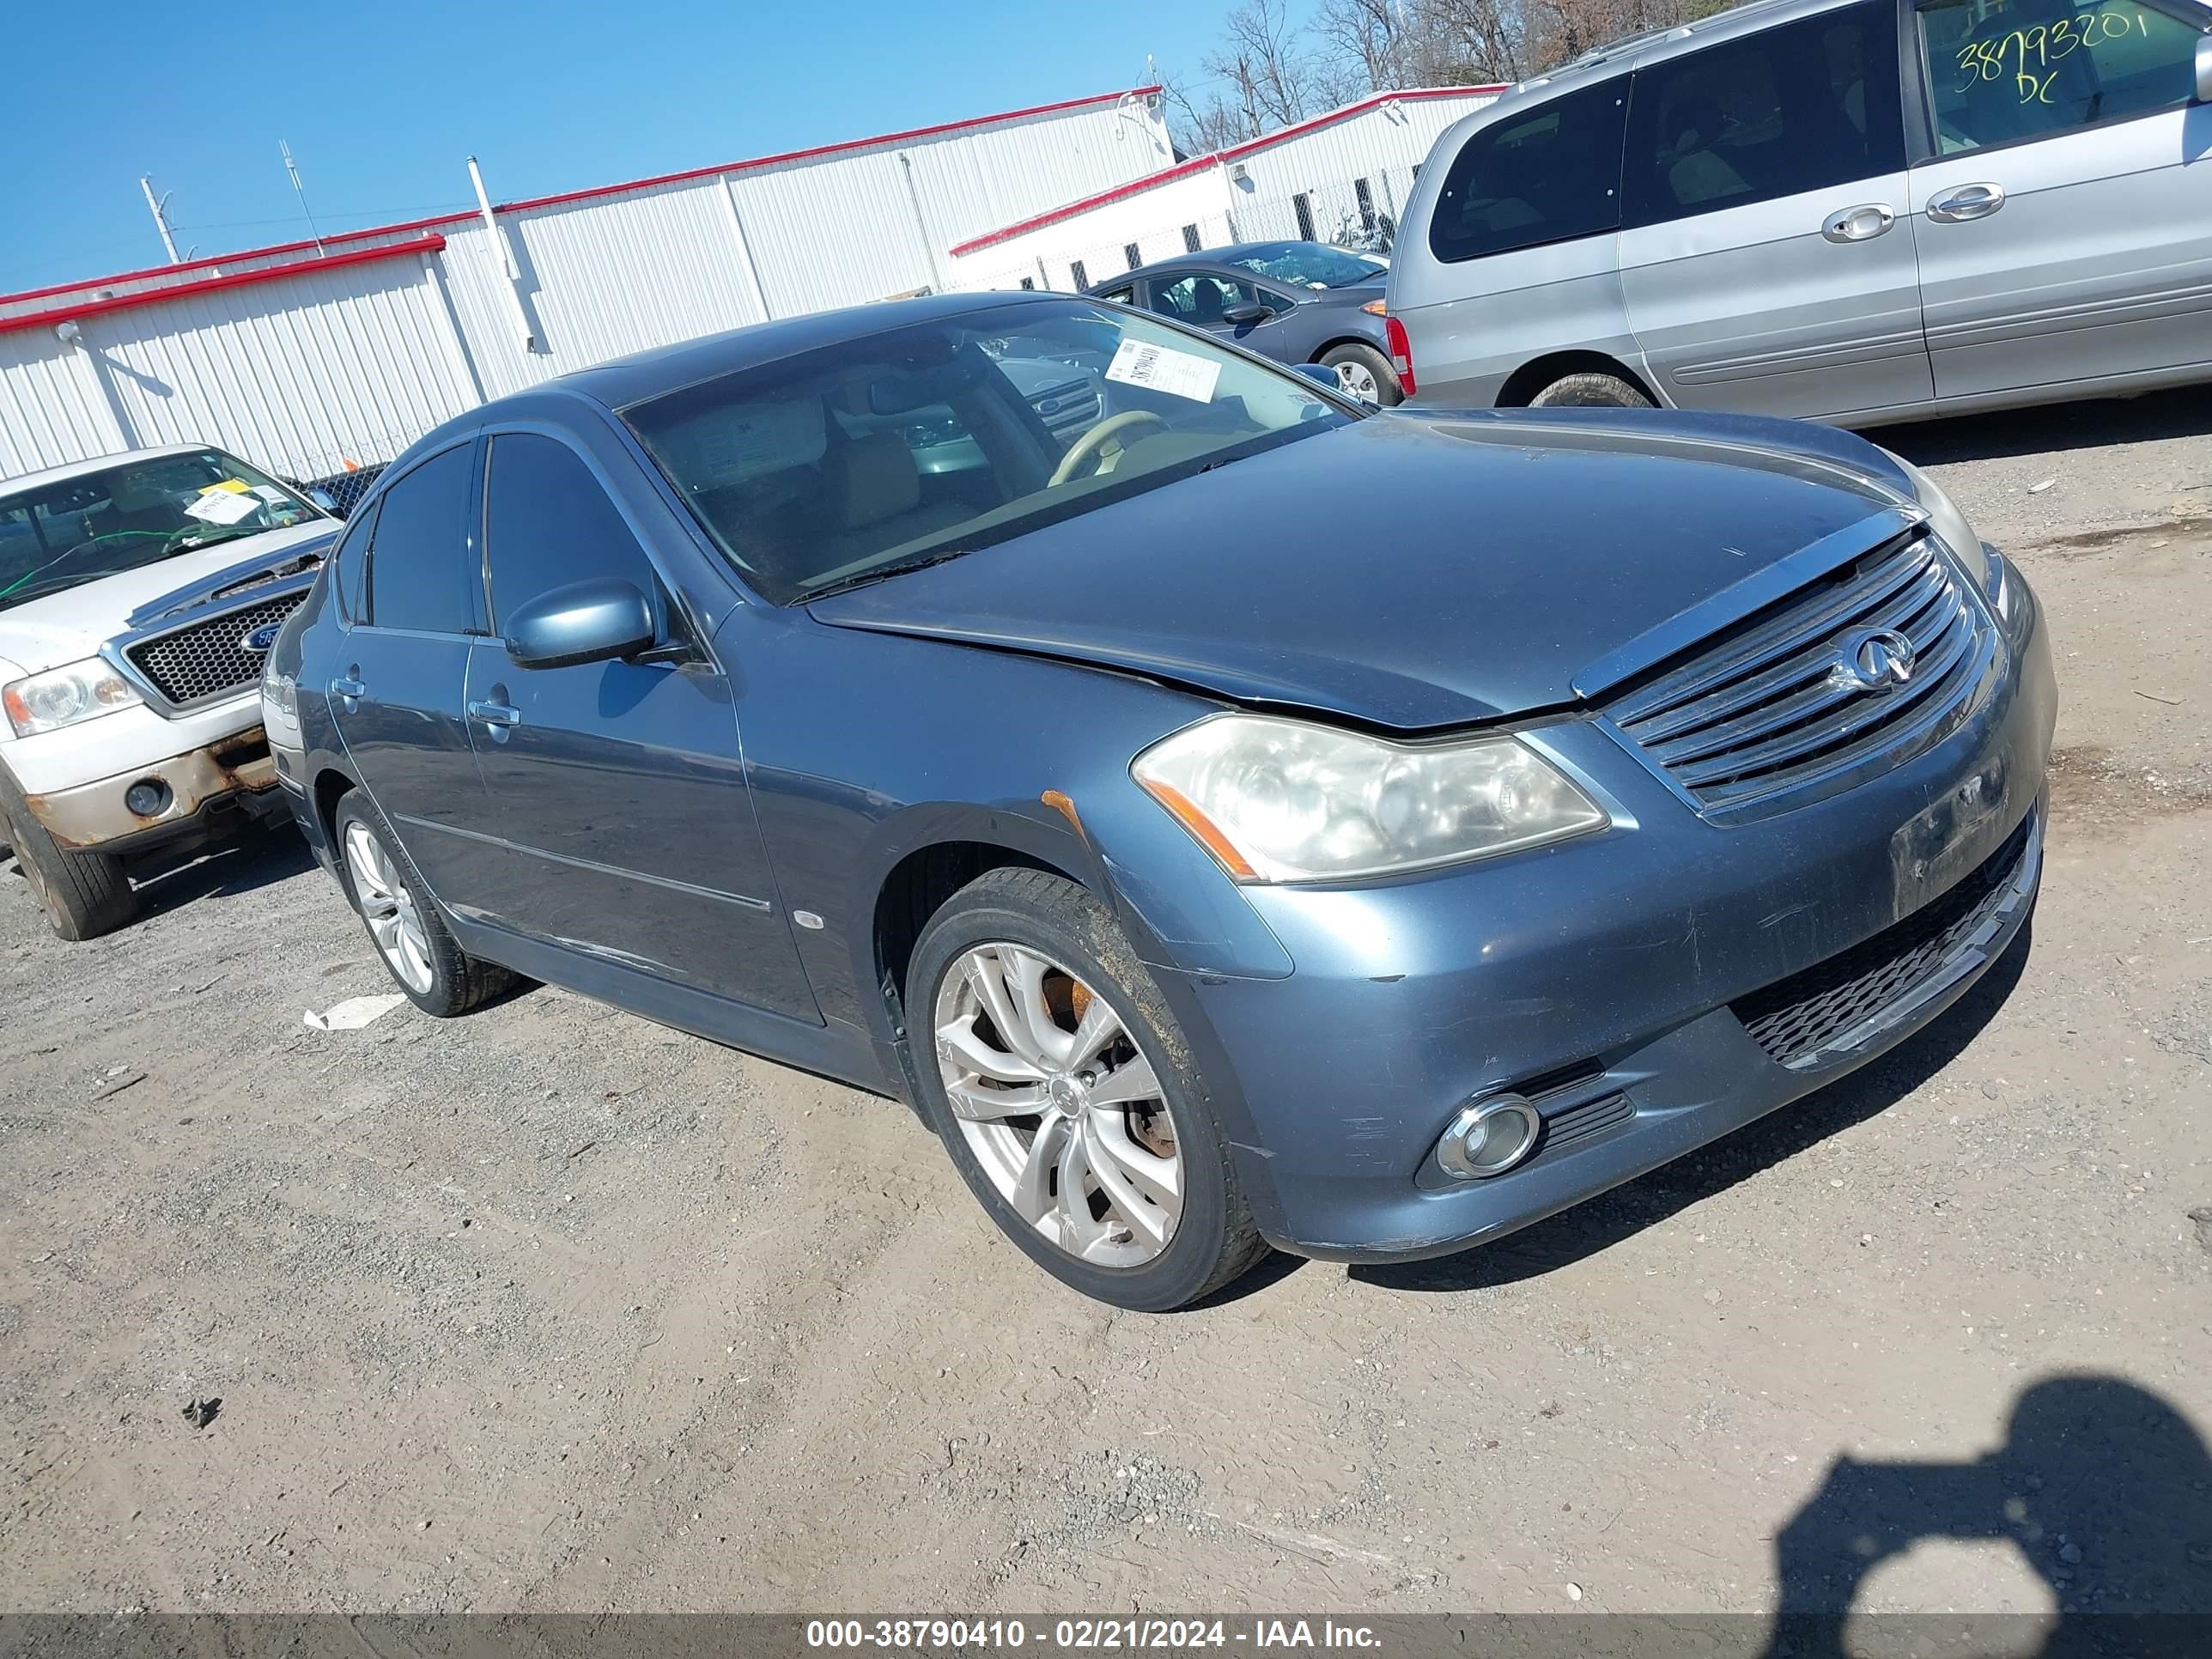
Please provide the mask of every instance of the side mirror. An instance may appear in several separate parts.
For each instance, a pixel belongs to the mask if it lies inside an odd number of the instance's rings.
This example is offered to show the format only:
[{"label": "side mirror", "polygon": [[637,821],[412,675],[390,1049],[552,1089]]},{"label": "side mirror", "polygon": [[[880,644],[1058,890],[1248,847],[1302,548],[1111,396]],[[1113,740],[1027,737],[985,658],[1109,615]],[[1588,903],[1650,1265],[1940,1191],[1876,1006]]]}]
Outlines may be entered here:
[{"label": "side mirror", "polygon": [[653,612],[645,597],[633,584],[619,579],[601,578],[552,589],[519,606],[506,620],[507,655],[520,667],[536,669],[580,665],[628,657],[652,649],[657,640]]},{"label": "side mirror", "polygon": [[1274,313],[1272,308],[1267,305],[1257,301],[1247,301],[1224,308],[1221,315],[1224,322],[1239,326],[1264,321],[1271,318]]},{"label": "side mirror", "polygon": [[1294,372],[1303,375],[1334,392],[1341,393],[1343,389],[1340,379],[1333,368],[1319,363],[1300,363],[1293,366]]},{"label": "side mirror", "polygon": [[346,516],[335,498],[329,491],[317,486],[307,491],[307,499],[315,506],[335,517],[343,518]]},{"label": "side mirror", "polygon": [[2194,52],[2195,100],[2202,103],[2212,103],[2212,33],[2198,36]]}]

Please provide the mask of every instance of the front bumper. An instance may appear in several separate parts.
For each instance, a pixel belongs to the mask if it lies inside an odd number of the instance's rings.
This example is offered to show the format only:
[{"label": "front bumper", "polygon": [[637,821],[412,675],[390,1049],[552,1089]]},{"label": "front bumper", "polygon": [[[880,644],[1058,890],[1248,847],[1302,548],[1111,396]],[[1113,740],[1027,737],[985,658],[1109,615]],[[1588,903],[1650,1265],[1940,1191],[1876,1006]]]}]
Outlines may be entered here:
[{"label": "front bumper", "polygon": [[[28,810],[58,842],[74,850],[125,854],[222,832],[227,815],[238,809],[257,817],[270,817],[283,810],[274,763],[261,727],[254,726],[192,751],[147,763],[89,782],[24,796]],[[168,799],[161,810],[147,815],[136,812],[125,803],[128,790],[144,781],[166,786]]]},{"label": "front bumper", "polygon": [[[1257,1224],[1278,1248],[1328,1260],[1394,1260],[1447,1254],[1510,1232],[1667,1163],[1851,1071],[1931,1022],[1984,974],[2027,924],[2041,869],[2043,781],[2056,714],[2055,680],[2039,613],[2026,589],[2012,631],[2013,670],[1970,720],[1923,756],[1848,792],[1764,821],[1722,829],[1702,819],[1592,721],[1547,727],[1545,746],[1613,799],[1614,830],[1436,878],[1334,889],[1248,888],[1248,896],[1296,964],[1290,977],[1267,981],[1156,969],[1227,1125]],[[1430,1161],[1437,1137],[1469,1101],[1509,1088],[1532,1097],[1545,1115],[1545,1137],[1522,1166],[1489,1181],[1441,1181]],[[1838,1002],[1783,1006],[1863,967],[1869,970]]]}]

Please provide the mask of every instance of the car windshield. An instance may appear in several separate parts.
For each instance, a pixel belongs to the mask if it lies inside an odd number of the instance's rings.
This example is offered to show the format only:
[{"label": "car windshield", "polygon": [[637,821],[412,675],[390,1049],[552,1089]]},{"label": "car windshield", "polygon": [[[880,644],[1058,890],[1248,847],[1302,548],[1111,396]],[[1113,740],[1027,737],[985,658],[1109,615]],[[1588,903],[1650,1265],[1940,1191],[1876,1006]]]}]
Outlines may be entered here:
[{"label": "car windshield", "polygon": [[1321,289],[1354,286],[1380,281],[1389,270],[1384,261],[1324,244],[1297,241],[1255,246],[1228,256],[1224,263],[1290,285]]},{"label": "car windshield", "polygon": [[0,494],[0,610],[217,543],[323,517],[296,493],[232,456],[208,450],[142,458],[17,493]]},{"label": "car windshield", "polygon": [[622,415],[719,546],[758,589],[777,603],[793,603],[953,557],[1358,418],[1314,384],[1122,308],[1057,300],[1023,302],[877,334],[702,383],[625,408]]}]

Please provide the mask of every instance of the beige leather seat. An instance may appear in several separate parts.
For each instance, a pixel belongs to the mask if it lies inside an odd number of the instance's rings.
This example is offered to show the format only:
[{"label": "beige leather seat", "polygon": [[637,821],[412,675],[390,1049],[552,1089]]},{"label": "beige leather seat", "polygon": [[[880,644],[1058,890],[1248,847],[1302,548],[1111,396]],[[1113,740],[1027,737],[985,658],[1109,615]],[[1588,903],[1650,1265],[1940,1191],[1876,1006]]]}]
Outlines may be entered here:
[{"label": "beige leather seat", "polygon": [[825,540],[830,567],[918,538],[961,522],[972,515],[972,509],[951,502],[922,504],[920,476],[910,450],[897,432],[883,431],[833,447],[826,459],[830,475],[829,494],[834,527]]}]

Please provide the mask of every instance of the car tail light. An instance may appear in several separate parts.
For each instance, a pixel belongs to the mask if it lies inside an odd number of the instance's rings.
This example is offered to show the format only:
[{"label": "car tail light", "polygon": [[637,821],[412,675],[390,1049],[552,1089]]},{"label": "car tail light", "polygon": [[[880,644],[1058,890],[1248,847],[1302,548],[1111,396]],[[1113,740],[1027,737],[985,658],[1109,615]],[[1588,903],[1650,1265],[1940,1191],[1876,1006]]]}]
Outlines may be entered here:
[{"label": "car tail light", "polygon": [[1410,398],[1416,391],[1416,382],[1409,338],[1401,319],[1392,316],[1385,319],[1386,337],[1393,369],[1400,382],[1402,392]]}]

